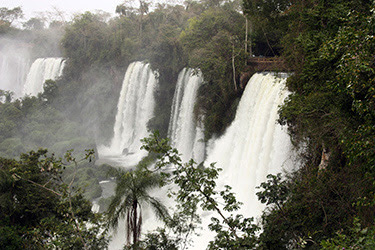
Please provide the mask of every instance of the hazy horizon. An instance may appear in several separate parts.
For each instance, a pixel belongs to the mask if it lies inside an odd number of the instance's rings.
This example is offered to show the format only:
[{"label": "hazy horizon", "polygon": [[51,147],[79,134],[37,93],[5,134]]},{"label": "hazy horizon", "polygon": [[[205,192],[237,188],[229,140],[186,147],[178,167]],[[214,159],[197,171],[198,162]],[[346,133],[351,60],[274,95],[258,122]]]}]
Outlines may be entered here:
[{"label": "hazy horizon", "polygon": [[[0,0],[0,7],[13,8],[20,6],[24,12],[24,16],[23,21],[30,19],[31,17],[35,17],[39,16],[42,12],[49,12],[56,13],[56,9],[57,10],[64,13],[66,18],[68,18],[77,13],[82,13],[88,11],[92,11],[101,10],[113,15],[115,14],[116,6],[124,2],[124,0],[62,0]],[[151,3],[161,2],[165,3],[168,2],[182,2],[177,0],[150,0]],[[138,2],[135,0],[135,4]]]},{"label": "hazy horizon", "polygon": [[0,7],[13,8],[20,6],[24,13],[24,17],[21,21],[21,23],[33,17],[37,17],[46,12],[56,13],[56,9],[57,10],[64,13],[65,18],[70,19],[71,16],[77,13],[82,13],[86,11],[92,11],[101,10],[109,13],[113,15],[115,12],[116,6],[122,3],[122,0],[77,0],[13,0],[0,0]]}]

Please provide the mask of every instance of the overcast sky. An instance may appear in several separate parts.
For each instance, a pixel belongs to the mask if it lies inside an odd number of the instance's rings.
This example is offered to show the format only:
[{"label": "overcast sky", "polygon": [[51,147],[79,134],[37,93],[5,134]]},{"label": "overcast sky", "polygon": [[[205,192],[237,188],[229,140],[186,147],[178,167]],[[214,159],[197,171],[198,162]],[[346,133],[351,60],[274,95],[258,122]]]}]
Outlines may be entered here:
[{"label": "overcast sky", "polygon": [[53,6],[60,10],[66,12],[68,18],[74,13],[81,13],[87,11],[102,10],[114,14],[117,5],[123,2],[122,0],[0,0],[0,7],[15,8],[13,7],[21,6],[25,15],[25,19],[28,19],[33,16],[37,16],[38,12],[53,11]]},{"label": "overcast sky", "polygon": [[[51,12],[56,13],[55,8],[60,11],[64,12],[66,20],[68,22],[75,13],[82,13],[86,11],[90,11],[95,12],[95,10],[101,10],[107,12],[112,15],[115,15],[116,6],[124,2],[124,0],[0,0],[0,7],[14,8],[15,7],[21,6],[24,13],[24,18],[18,22],[13,23],[17,26],[20,26],[21,23],[33,17],[40,17],[40,12]],[[174,4],[179,3],[181,4],[185,1],[181,0],[149,0],[152,4],[159,3],[165,3]],[[136,7],[139,0],[132,0]]]}]

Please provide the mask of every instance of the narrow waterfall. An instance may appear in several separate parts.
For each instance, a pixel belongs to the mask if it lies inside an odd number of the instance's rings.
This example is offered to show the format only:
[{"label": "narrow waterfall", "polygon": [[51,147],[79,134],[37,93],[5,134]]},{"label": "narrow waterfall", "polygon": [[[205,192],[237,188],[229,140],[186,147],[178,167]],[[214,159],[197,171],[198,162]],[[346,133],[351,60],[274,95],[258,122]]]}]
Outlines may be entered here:
[{"label": "narrow waterfall", "polygon": [[198,74],[193,74],[193,70],[184,68],[179,75],[174,95],[168,133],[168,137],[171,139],[171,143],[173,147],[177,148],[184,162],[192,158],[198,162],[203,162],[205,154],[204,132],[203,134],[202,124],[198,121],[196,121],[194,113],[194,107],[197,95],[197,92],[203,81],[200,71]]},{"label": "narrow waterfall", "polygon": [[37,58],[31,66],[31,67],[27,76],[23,91],[23,95],[29,95],[36,96],[38,93],[43,92],[43,85],[45,81],[50,79],[55,80],[62,75],[62,73],[65,63],[65,59],[61,58]]},{"label": "narrow waterfall", "polygon": [[147,126],[147,122],[152,118],[155,104],[154,95],[154,91],[157,85],[157,78],[155,74],[151,69],[149,65],[142,62],[135,62],[130,64],[125,74],[122,88],[117,108],[118,109],[114,127],[114,136],[109,147],[103,146],[98,147],[100,156],[112,160],[115,165],[126,166],[133,166],[139,162],[143,157],[147,155],[147,151],[140,150],[141,144],[140,139],[144,138],[148,136]]},{"label": "narrow waterfall", "polygon": [[[222,137],[216,140],[208,151],[208,156],[205,162],[208,163],[216,162],[216,167],[222,168],[218,181],[218,188],[227,185],[232,186],[233,191],[236,195],[237,199],[243,203],[240,213],[247,217],[259,217],[264,207],[258,200],[256,194],[259,190],[255,188],[266,180],[266,176],[271,173],[275,174],[285,169],[290,169],[294,159],[290,139],[286,132],[286,128],[282,128],[277,122],[279,105],[281,105],[288,94],[285,88],[286,75],[279,77],[269,73],[267,74],[255,74],[248,83],[242,97],[237,110],[235,118]],[[195,245],[196,249],[202,249],[206,247],[210,239],[212,239],[212,234],[205,230],[200,237],[195,239]],[[204,226],[209,224],[210,214],[205,214],[203,221]]]},{"label": "narrow waterfall", "polygon": [[[135,62],[130,64],[125,74],[119,100],[117,107],[117,113],[114,128],[114,135],[109,146],[98,146],[99,156],[104,162],[108,162],[112,165],[127,168],[135,166],[141,159],[147,155],[147,151],[140,150],[141,144],[140,139],[147,137],[149,134],[147,130],[147,123],[152,118],[155,104],[154,93],[158,83],[156,74],[151,70],[150,65],[142,62]],[[120,220],[117,233],[113,233],[111,240],[109,244],[109,249],[113,250],[122,249],[125,243],[125,220]],[[149,228],[156,229],[155,223],[157,223],[149,208],[145,207],[143,213],[144,222],[143,231]],[[152,192],[159,192],[158,189]],[[99,209],[97,205],[94,209]]]},{"label": "narrow waterfall", "polygon": [[11,91],[14,93],[16,98],[21,97],[22,95],[22,91],[26,78],[27,73],[29,66],[28,52],[25,45],[19,44],[11,46],[10,41],[1,40],[0,42],[6,45],[0,48],[0,89],[3,90]]}]

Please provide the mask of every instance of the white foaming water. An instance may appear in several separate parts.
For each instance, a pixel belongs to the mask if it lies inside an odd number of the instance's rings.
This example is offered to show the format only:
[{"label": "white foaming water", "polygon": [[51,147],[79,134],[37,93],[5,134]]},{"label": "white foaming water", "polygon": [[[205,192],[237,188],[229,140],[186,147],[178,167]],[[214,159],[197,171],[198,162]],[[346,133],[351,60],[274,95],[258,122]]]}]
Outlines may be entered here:
[{"label": "white foaming water", "polygon": [[[265,206],[258,201],[256,194],[259,190],[255,188],[266,180],[268,174],[275,174],[285,169],[291,169],[294,157],[292,147],[289,136],[287,135],[286,128],[282,128],[277,122],[278,114],[278,108],[283,102],[289,93],[285,89],[286,75],[282,78],[269,74],[255,74],[248,83],[238,106],[235,118],[222,137],[216,140],[209,151],[206,163],[216,162],[216,167],[224,169],[220,174],[217,184],[219,188],[225,185],[230,185],[238,200],[244,203],[239,213],[243,214],[246,217],[259,217]],[[195,249],[202,249],[206,248],[208,241],[213,239],[213,234],[204,228],[200,236],[194,239]],[[213,214],[205,213],[202,221],[205,228],[210,223],[210,218]]]},{"label": "white foaming water", "polygon": [[39,58],[34,61],[31,67],[27,76],[23,91],[23,95],[27,95],[36,96],[38,93],[43,92],[43,85],[45,81],[50,79],[55,80],[62,75],[63,69],[65,65],[65,58]]},{"label": "white foaming water", "polygon": [[194,114],[194,107],[196,100],[197,92],[203,81],[200,71],[198,74],[193,74],[193,70],[184,68],[179,75],[173,100],[168,136],[171,140],[172,146],[178,149],[179,153],[182,155],[181,157],[184,162],[192,158],[199,163],[204,160],[205,150],[204,135],[201,122],[196,121]]},{"label": "white foaming water", "polygon": [[[210,140],[211,144],[208,148],[208,157],[205,163],[217,162],[216,166],[223,169],[217,182],[219,188],[225,185],[231,185],[238,200],[244,203],[239,213],[247,217],[259,217],[264,206],[258,200],[255,193],[258,191],[255,187],[266,180],[267,174],[271,173],[275,174],[285,169],[290,169],[293,164],[294,156],[290,139],[285,130],[276,123],[278,106],[282,104],[288,93],[285,89],[285,77],[281,78],[270,74],[255,74],[248,83],[237,110],[235,119],[221,138]],[[201,129],[197,132],[193,120],[193,108],[197,89],[202,80],[198,80],[199,76],[192,76],[186,68],[179,77],[174,97],[169,132],[173,145],[177,147],[181,153],[185,150],[184,143],[191,145],[186,149],[187,155],[194,156],[194,141],[204,133]],[[199,236],[193,238],[193,249],[205,249],[214,234],[206,228],[213,214],[205,212],[202,216],[203,228]],[[145,79],[144,72],[146,65],[139,63],[130,65],[125,77],[122,95],[126,92],[124,88],[132,85],[129,79]],[[144,211],[144,233],[160,225],[147,207]],[[125,242],[123,221],[121,222],[118,233],[110,243],[109,249],[120,249]],[[167,206],[173,204],[172,200],[165,199],[165,190],[153,190],[151,196],[162,198]],[[126,116],[124,112],[122,115],[118,114],[116,120],[115,135],[112,144],[123,145],[116,140],[116,133],[122,135],[116,131],[120,126],[118,119]],[[146,98],[128,96],[133,99],[127,103],[135,102],[135,100],[149,100]],[[119,103],[119,110],[123,110],[126,106]],[[122,153],[123,147],[117,150],[118,155]],[[183,159],[190,158],[184,155]],[[125,96],[119,98],[126,100]]]},{"label": "white foaming water", "polygon": [[0,39],[0,89],[3,90],[12,91],[15,95],[16,98],[21,97],[23,87],[29,67],[28,45],[17,41],[4,39]]},{"label": "white foaming water", "polygon": [[144,138],[148,136],[147,126],[147,122],[152,118],[155,104],[154,95],[154,91],[157,85],[157,78],[155,74],[151,69],[149,65],[142,62],[133,62],[128,68],[125,75],[118,105],[118,111],[116,117],[114,128],[114,136],[109,146],[98,146],[99,156],[108,159],[115,165],[125,167],[130,167],[136,165],[141,159],[147,155],[147,151],[140,150],[141,144],[140,139]]},{"label": "white foaming water", "polygon": [[[173,100],[171,116],[168,133],[173,146],[177,148],[182,155],[182,159],[187,161],[192,158],[199,162],[204,160],[205,146],[203,140],[203,131],[200,125],[198,127],[194,115],[194,105],[196,100],[198,88],[199,88],[203,81],[201,73],[194,75],[192,69],[184,69],[179,75]],[[142,213],[144,220],[142,233],[147,233],[147,231],[156,229],[158,226],[162,226],[162,223],[156,219],[152,210],[146,205],[143,209]],[[123,229],[124,225],[123,221],[122,221],[117,233],[113,238],[109,246],[110,249],[118,249],[122,247],[125,242],[125,233]],[[150,195],[159,199],[167,206],[174,206],[174,202],[166,196],[168,187],[164,187],[161,189],[156,189],[152,190]],[[145,66],[141,64],[136,65],[130,65],[125,78],[124,83],[134,77],[138,77],[139,73],[133,73],[131,72],[142,71]],[[142,98],[131,96],[125,98],[134,98],[134,100],[148,100],[148,98]],[[117,115],[115,129],[119,129],[118,119],[121,116]],[[119,141],[113,140],[111,144],[116,143],[120,143]],[[139,66],[139,70],[135,68]],[[131,74],[136,74],[133,76],[129,75]],[[120,149],[117,153],[121,153]],[[116,138],[116,131],[114,139]]]}]

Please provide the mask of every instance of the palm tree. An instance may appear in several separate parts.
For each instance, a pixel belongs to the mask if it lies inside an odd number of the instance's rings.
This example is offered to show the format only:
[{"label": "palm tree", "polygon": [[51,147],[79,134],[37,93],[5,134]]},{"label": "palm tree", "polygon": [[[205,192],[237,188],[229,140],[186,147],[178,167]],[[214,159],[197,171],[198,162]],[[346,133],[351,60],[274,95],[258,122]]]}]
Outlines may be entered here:
[{"label": "palm tree", "polygon": [[169,216],[167,209],[160,201],[152,197],[148,193],[148,191],[156,187],[160,186],[161,180],[160,175],[148,171],[143,169],[137,169],[134,171],[126,171],[128,172],[120,171],[118,173],[117,184],[114,197],[111,202],[108,209],[108,227],[115,229],[118,227],[119,219],[126,218],[126,235],[127,243],[130,244],[131,234],[133,237],[133,245],[137,244],[140,238],[142,221],[142,204],[148,204],[153,209],[157,217],[164,220]]}]

